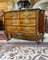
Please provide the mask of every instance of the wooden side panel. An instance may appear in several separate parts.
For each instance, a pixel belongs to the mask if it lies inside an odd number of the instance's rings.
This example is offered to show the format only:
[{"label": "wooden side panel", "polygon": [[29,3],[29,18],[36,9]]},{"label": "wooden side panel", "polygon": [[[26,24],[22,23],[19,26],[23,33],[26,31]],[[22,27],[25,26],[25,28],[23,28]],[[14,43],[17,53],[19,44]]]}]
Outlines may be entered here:
[{"label": "wooden side panel", "polygon": [[40,11],[39,13],[39,17],[38,22],[39,20],[38,25],[38,29],[40,33],[44,33],[44,26],[45,22],[44,17],[44,11]]}]

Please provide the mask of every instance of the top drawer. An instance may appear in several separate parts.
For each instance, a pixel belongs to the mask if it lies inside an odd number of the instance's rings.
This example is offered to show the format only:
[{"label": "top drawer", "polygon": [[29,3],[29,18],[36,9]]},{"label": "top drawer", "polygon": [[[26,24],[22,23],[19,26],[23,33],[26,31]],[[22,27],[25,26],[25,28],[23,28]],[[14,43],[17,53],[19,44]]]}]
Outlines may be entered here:
[{"label": "top drawer", "polygon": [[5,18],[18,18],[19,14],[18,16],[18,12],[6,12],[5,14]]},{"label": "top drawer", "polygon": [[20,18],[35,18],[36,16],[36,11],[20,11]]}]

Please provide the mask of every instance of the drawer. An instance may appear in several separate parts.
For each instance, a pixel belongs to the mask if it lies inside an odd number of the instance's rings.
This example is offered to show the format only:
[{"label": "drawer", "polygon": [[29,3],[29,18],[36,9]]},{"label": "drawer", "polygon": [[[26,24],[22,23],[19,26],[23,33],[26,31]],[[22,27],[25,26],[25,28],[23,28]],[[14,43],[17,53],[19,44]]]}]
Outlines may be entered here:
[{"label": "drawer", "polygon": [[18,18],[19,14],[18,16],[18,12],[6,12],[5,14],[5,18]]},{"label": "drawer", "polygon": [[20,18],[35,18],[36,16],[36,12],[34,11],[21,11],[20,14]]},{"label": "drawer", "polygon": [[18,31],[20,29],[18,27],[14,26],[5,26],[6,31],[16,31],[14,30]]},{"label": "drawer", "polygon": [[25,20],[24,22],[24,26],[35,26],[36,24],[36,20],[35,19],[31,19],[29,20]]},{"label": "drawer", "polygon": [[15,32],[23,32],[24,28],[25,27],[21,27],[11,26],[7,26],[5,27],[6,31]]},{"label": "drawer", "polygon": [[36,33],[36,28],[34,27],[24,27],[24,33]]},{"label": "drawer", "polygon": [[19,20],[5,20],[5,25],[19,25]]},{"label": "drawer", "polygon": [[19,26],[35,26],[36,24],[36,19],[30,19],[24,20],[25,19],[19,21]]}]

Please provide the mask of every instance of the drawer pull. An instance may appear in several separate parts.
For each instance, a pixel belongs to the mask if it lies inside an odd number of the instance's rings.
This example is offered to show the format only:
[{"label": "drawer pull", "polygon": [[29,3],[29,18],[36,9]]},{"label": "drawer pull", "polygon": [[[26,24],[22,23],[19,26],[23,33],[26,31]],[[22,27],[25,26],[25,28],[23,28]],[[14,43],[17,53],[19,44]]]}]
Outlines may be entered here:
[{"label": "drawer pull", "polygon": [[31,16],[30,12],[29,14],[25,14],[22,16],[29,17]]}]

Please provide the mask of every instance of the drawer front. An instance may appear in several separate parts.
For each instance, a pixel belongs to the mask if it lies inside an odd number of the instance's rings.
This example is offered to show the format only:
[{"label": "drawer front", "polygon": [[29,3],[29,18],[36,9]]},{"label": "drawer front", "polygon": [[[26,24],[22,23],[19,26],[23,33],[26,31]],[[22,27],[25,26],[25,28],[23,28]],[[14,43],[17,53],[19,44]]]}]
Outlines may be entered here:
[{"label": "drawer front", "polygon": [[19,30],[19,28],[15,26],[7,26],[5,27],[6,31],[14,32]]},{"label": "drawer front", "polygon": [[19,20],[5,20],[5,25],[19,25]]},{"label": "drawer front", "polygon": [[18,12],[8,12],[6,13],[5,14],[5,18],[18,18],[19,14],[18,16]]},{"label": "drawer front", "polygon": [[24,22],[24,26],[35,26],[36,24],[36,20],[34,19],[28,19],[30,20],[25,20]]},{"label": "drawer front", "polygon": [[36,19],[31,19],[23,20],[25,19],[19,21],[19,23],[20,26],[35,26],[36,24]]},{"label": "drawer front", "polygon": [[36,27],[21,27],[11,26],[7,26],[5,27],[6,31],[11,32],[18,32],[29,33],[36,33]]},{"label": "drawer front", "polygon": [[34,27],[25,27],[24,29],[24,33],[36,33],[36,28]]},{"label": "drawer front", "polygon": [[20,18],[35,18],[36,16],[36,11],[21,11],[20,14]]},{"label": "drawer front", "polygon": [[7,26],[5,27],[6,31],[10,32],[8,31],[13,32],[23,32],[24,28],[25,27],[21,27],[11,26]]}]

